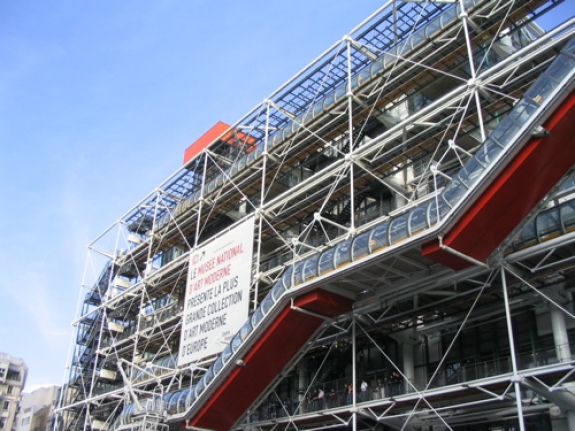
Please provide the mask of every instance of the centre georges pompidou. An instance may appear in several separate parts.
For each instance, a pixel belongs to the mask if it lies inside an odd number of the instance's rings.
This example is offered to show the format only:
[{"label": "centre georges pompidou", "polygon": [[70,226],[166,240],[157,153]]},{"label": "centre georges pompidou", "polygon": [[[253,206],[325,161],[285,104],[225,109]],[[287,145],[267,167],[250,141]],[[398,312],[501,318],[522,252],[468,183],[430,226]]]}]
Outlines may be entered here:
[{"label": "centre georges pompidou", "polygon": [[[390,1],[233,125],[218,123],[186,150],[184,165],[90,244],[70,360],[56,424],[58,430],[306,430],[329,429],[378,430],[575,430],[574,308],[575,272],[575,23],[573,1],[505,0]],[[563,22],[547,32],[537,23],[554,13]]]}]

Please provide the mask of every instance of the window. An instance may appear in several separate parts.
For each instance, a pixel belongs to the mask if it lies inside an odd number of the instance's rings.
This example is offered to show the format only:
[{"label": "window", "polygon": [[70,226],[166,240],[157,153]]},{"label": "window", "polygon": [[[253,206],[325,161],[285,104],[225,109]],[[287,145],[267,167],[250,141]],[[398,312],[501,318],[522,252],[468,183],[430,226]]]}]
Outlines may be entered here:
[{"label": "window", "polygon": [[2,417],[0,417],[0,429],[4,429],[5,428],[5,424],[6,418]]},{"label": "window", "polygon": [[13,393],[13,386],[8,386],[7,391],[8,395],[9,394]]},{"label": "window", "polygon": [[4,377],[6,370],[5,368],[1,367],[0,368],[0,378]]},{"label": "window", "polygon": [[10,405],[10,401],[4,401],[3,405],[3,409],[6,410],[8,409]]},{"label": "window", "polygon": [[7,377],[7,379],[11,380],[20,381],[20,372],[16,371],[8,370]]}]

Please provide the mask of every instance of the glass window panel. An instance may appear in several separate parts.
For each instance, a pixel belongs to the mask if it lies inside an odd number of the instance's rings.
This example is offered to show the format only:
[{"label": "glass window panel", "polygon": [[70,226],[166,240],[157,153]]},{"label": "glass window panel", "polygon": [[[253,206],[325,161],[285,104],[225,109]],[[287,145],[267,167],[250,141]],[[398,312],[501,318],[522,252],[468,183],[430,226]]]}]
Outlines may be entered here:
[{"label": "glass window panel", "polygon": [[345,85],[343,85],[337,89],[335,93],[335,101],[338,101],[345,97],[347,90]]},{"label": "glass window panel", "polygon": [[304,266],[303,277],[303,282],[315,277],[318,275],[317,264],[320,255],[318,254],[306,259]]},{"label": "glass window panel", "polygon": [[383,62],[382,58],[380,58],[376,61],[375,61],[371,67],[371,76],[374,77],[382,70],[383,70]]},{"label": "glass window panel", "polygon": [[518,235],[517,238],[513,241],[513,245],[514,249],[519,250],[534,244],[537,242],[537,236],[535,230],[535,223],[531,223],[523,229]]},{"label": "glass window panel", "polygon": [[351,250],[352,238],[339,244],[336,249],[335,256],[335,264],[336,268],[351,261]]},{"label": "glass window panel", "polygon": [[569,42],[567,44],[563,49],[562,52],[568,53],[574,55],[575,57],[575,38],[571,38]]},{"label": "glass window panel", "polygon": [[545,74],[552,77],[559,82],[566,78],[572,72],[575,67],[575,58],[572,58],[564,54],[560,54],[553,62],[545,72]]},{"label": "glass window panel", "polygon": [[473,185],[484,170],[484,166],[473,156],[462,168],[459,173],[459,177],[462,183],[466,185],[468,189]]},{"label": "glass window panel", "polygon": [[430,226],[432,226],[436,224],[438,219],[438,216],[437,203],[435,198],[427,204],[426,205],[426,213],[429,227]]},{"label": "glass window panel", "polygon": [[335,248],[331,248],[323,252],[320,257],[319,262],[319,275],[323,274],[334,269],[334,260]]},{"label": "glass window panel", "polygon": [[[255,328],[262,319],[263,318],[263,314],[261,309],[259,307],[254,313],[251,318],[252,326]],[[235,353],[236,350],[233,344],[232,345],[232,349]],[[232,344],[235,339],[235,337],[232,341]]]},{"label": "glass window panel", "polygon": [[561,226],[559,218],[559,209],[560,208],[556,207],[539,214],[536,219],[536,227],[539,240],[542,241],[548,240],[561,234]]},{"label": "glass window panel", "polygon": [[334,94],[330,94],[326,97],[325,97],[322,104],[325,111],[326,110],[328,109],[335,104],[335,96]]},{"label": "glass window panel", "polygon": [[549,96],[553,91],[556,83],[552,80],[545,74],[538,78],[535,82],[526,93],[525,96],[529,98],[533,101],[539,105],[546,101]]},{"label": "glass window panel", "polygon": [[293,283],[292,280],[293,266],[289,266],[285,271],[281,281],[282,282],[285,289],[285,290],[289,290],[291,288]]},{"label": "glass window panel", "polygon": [[176,364],[176,360],[174,356],[169,356],[167,359],[165,367],[170,368],[170,369],[175,368]]},{"label": "glass window panel", "polygon": [[516,123],[508,116],[498,125],[498,126],[491,134],[490,138],[498,142],[503,147],[507,146],[512,139],[520,128],[520,126]]},{"label": "glass window panel", "polygon": [[[256,157],[256,158],[261,156],[263,153],[264,149],[264,145],[263,141],[259,143],[258,144],[254,152]],[[268,146],[269,144],[269,139],[268,141]]]},{"label": "glass window panel", "polygon": [[371,235],[370,240],[370,248],[372,252],[373,252],[381,248],[389,245],[387,230],[388,231],[389,222],[386,222],[374,228]]},{"label": "glass window panel", "polygon": [[276,302],[279,299],[283,294],[285,292],[285,288],[282,281],[280,280],[281,281],[277,282],[272,290],[272,296]]},{"label": "glass window panel", "polygon": [[566,232],[572,232],[575,228],[575,202],[569,202],[562,205],[560,212],[563,226]]},{"label": "glass window panel", "polygon": [[[235,353],[239,347],[243,344],[243,340],[242,340],[240,335],[238,332],[232,339],[230,344],[233,352]],[[263,316],[260,311],[259,315],[259,319],[258,322],[260,321]],[[252,316],[252,323],[254,322],[253,316],[255,316],[257,312]]]},{"label": "glass window panel", "polygon": [[281,142],[282,138],[282,133],[278,132],[276,132],[268,143],[268,146],[271,147],[278,145]]},{"label": "glass window panel", "polygon": [[231,346],[229,345],[224,348],[224,349],[221,356],[223,360],[224,363],[227,363],[233,352],[232,353]]},{"label": "glass window panel", "polygon": [[274,302],[270,294],[268,294],[264,299],[261,304],[260,308],[261,308],[264,315],[268,313],[271,308],[273,307],[274,303]]},{"label": "glass window panel", "polygon": [[188,399],[190,391],[190,388],[188,388],[182,391],[180,396],[178,399],[177,412],[182,412],[185,410],[186,406],[186,400]]},{"label": "glass window panel", "polygon": [[475,155],[475,157],[479,162],[485,166],[489,166],[495,159],[499,154],[501,152],[501,148],[493,139],[489,138],[485,142],[479,149]]},{"label": "glass window panel", "polygon": [[368,231],[358,236],[353,240],[352,249],[352,259],[355,260],[361,258],[369,253],[369,237],[372,232]]},{"label": "glass window panel", "polygon": [[452,206],[450,206],[443,195],[441,195],[438,200],[439,209],[440,217],[442,217],[446,214],[448,213]]},{"label": "glass window panel", "polygon": [[409,39],[411,39],[410,42],[412,48],[416,48],[419,44],[425,40],[425,33],[421,30],[417,32]]},{"label": "glass window panel", "polygon": [[189,408],[195,400],[196,398],[195,392],[193,387],[192,387],[186,400],[186,408]]},{"label": "glass window panel", "polygon": [[198,398],[201,394],[203,391],[205,387],[205,383],[202,377],[193,388],[195,396],[195,398]]},{"label": "glass window panel", "polygon": [[168,409],[169,413],[173,414],[174,413],[177,411],[177,402],[180,395],[180,392],[176,392],[171,394],[172,395],[169,400]]},{"label": "glass window panel", "polygon": [[244,156],[237,161],[238,171],[242,171],[245,168],[246,164],[246,159]]},{"label": "glass window panel", "polygon": [[252,326],[251,319],[248,319],[248,320],[240,329],[238,333],[242,341],[246,341],[245,340],[251,332],[252,330]]},{"label": "glass window panel", "polygon": [[436,34],[441,28],[440,23],[438,19],[437,19],[433,21],[428,25],[428,29],[427,34],[430,38],[436,35]]},{"label": "glass window panel", "polygon": [[314,118],[318,115],[323,112],[323,108],[322,103],[317,103],[313,106],[312,113],[312,117]]},{"label": "glass window panel", "polygon": [[204,376],[205,384],[208,385],[213,379],[215,375],[215,373],[213,367],[209,367]]},{"label": "glass window panel", "polygon": [[298,285],[302,283],[303,272],[303,268],[305,263],[305,261],[301,261],[295,264],[294,275],[293,279],[294,281],[294,285]]},{"label": "glass window panel", "polygon": [[291,123],[289,123],[282,129],[281,130],[281,138],[280,142],[285,140],[288,139],[292,132],[291,125]]},{"label": "glass window panel", "polygon": [[247,155],[247,157],[245,156],[243,157],[246,157],[246,165],[248,166],[254,163],[256,155],[256,153],[252,151],[252,152]]},{"label": "glass window panel", "polygon": [[166,393],[162,398],[162,401],[165,406],[167,407],[169,405],[169,401],[171,397],[173,394],[172,392],[168,392],[170,393]]},{"label": "glass window panel", "polygon": [[441,17],[441,23],[443,28],[454,21],[456,17],[457,12],[455,8],[454,7],[450,7]]},{"label": "glass window panel", "polygon": [[537,104],[532,101],[528,97],[520,101],[514,108],[508,116],[517,124],[522,124],[528,122],[531,117],[532,113],[538,108]]},{"label": "glass window panel", "polygon": [[384,63],[384,67],[387,68],[397,60],[397,48],[395,47],[391,49],[390,50],[390,51],[384,55],[383,59]]},{"label": "glass window panel", "polygon": [[442,194],[443,199],[452,207],[456,204],[466,191],[467,190],[461,182],[458,177],[455,177],[449,185],[445,189]]},{"label": "glass window panel", "polygon": [[217,375],[221,370],[223,367],[224,363],[222,355],[220,355],[216,361],[215,361],[213,366],[214,370],[214,371]]},{"label": "glass window panel", "polygon": [[364,83],[369,80],[371,75],[369,67],[360,72],[358,78],[358,85],[362,85]]},{"label": "glass window panel", "polygon": [[409,223],[409,234],[414,235],[423,230],[427,228],[427,217],[426,210],[427,210],[426,206],[416,208],[410,212]]},{"label": "glass window panel", "polygon": [[405,214],[392,220],[391,222],[389,231],[390,243],[393,244],[403,239],[407,238],[408,234],[407,229],[407,223],[409,214]]},{"label": "glass window panel", "polygon": [[359,79],[357,75],[351,78],[351,85],[350,87],[352,91],[358,87],[359,85]]}]

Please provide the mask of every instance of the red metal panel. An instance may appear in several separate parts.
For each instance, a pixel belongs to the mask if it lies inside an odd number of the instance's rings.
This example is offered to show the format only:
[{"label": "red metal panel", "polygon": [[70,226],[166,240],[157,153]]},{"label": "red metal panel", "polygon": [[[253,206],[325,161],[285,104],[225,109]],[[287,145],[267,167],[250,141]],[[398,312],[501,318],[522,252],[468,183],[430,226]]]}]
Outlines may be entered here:
[{"label": "red metal panel", "polygon": [[[532,139],[528,142],[471,207],[444,237],[444,244],[479,261],[484,261],[501,243],[575,163],[575,93],[572,93],[555,111],[543,126],[551,133],[545,137]],[[471,266],[470,262],[462,259],[440,248],[437,240],[422,246],[422,254],[440,263],[457,270]]]},{"label": "red metal panel", "polygon": [[[243,358],[245,366],[238,366],[210,398],[198,413],[189,419],[189,425],[214,430],[228,430],[243,414],[305,344],[323,323],[323,319],[303,313],[287,306],[271,324]],[[320,290],[316,290],[302,296],[294,301],[294,305],[313,311],[327,311],[331,317],[351,310],[352,301],[338,295]]]},{"label": "red metal panel", "polygon": [[216,140],[219,136],[228,130],[230,126],[225,123],[220,121],[211,128],[185,150],[183,163],[184,165],[191,160],[196,156],[205,148],[210,144]]},{"label": "red metal panel", "polygon": [[256,140],[252,136],[234,129],[229,131],[228,133],[224,133],[231,127],[229,125],[223,122],[218,122],[185,150],[183,163],[184,165],[195,157],[205,148],[221,136],[220,141],[232,146],[241,147],[248,153],[254,150],[256,145]]},{"label": "red metal panel", "polygon": [[295,300],[294,305],[303,309],[329,317],[334,317],[348,312],[351,308],[352,304],[352,300],[346,300],[339,295],[334,294],[330,292],[318,289]]}]

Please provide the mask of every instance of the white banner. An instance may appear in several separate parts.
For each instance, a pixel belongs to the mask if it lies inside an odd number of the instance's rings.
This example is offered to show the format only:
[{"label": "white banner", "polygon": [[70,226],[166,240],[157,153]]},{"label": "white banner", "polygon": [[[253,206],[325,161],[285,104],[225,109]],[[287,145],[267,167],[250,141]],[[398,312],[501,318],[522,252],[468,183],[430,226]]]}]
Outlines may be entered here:
[{"label": "white banner", "polygon": [[253,241],[255,218],[251,218],[220,237],[201,247],[190,255],[190,260],[187,283],[178,362],[179,367],[217,353],[220,353],[245,322],[248,316],[252,265]]}]

